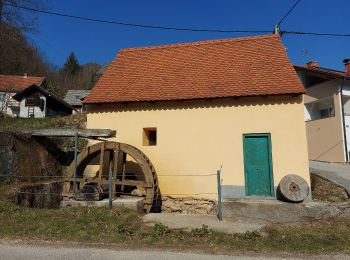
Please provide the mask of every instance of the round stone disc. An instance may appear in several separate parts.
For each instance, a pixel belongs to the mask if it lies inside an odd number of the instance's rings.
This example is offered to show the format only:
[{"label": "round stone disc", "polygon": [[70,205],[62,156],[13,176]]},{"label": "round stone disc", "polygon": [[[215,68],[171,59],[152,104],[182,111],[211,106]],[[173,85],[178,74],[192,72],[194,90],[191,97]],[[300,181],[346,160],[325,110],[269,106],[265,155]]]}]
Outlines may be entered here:
[{"label": "round stone disc", "polygon": [[297,175],[293,174],[291,174],[283,177],[279,184],[278,188],[283,198],[291,202],[301,202],[306,199],[309,194],[310,190],[308,183],[301,177]]}]

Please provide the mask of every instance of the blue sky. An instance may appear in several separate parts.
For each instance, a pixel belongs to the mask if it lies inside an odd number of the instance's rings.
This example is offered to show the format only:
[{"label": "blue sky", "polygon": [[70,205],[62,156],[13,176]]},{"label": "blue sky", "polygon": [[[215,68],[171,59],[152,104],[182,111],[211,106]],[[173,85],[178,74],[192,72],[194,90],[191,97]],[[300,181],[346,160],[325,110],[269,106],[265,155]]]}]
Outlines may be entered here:
[{"label": "blue sky", "polygon": [[[274,26],[290,7],[294,4],[295,0],[180,0],[175,1],[163,0],[106,0],[102,1],[94,0],[48,0],[48,6],[51,11],[117,21],[175,27],[185,27],[242,30],[273,30]],[[94,62],[103,64],[112,60],[120,48],[127,47],[145,46],[184,42],[245,36],[250,34],[222,33],[182,32],[135,28],[81,21],[43,14],[38,15],[39,34],[32,37],[50,62],[61,67],[70,52],[74,52],[81,63]],[[343,33],[350,33],[350,20],[349,16],[350,0],[302,0],[281,26],[282,30]],[[350,57],[350,37],[325,37],[286,35],[282,38],[287,50],[288,54],[293,63],[302,64],[309,60],[318,60],[322,66],[343,70],[342,59]],[[303,49],[307,50],[306,58],[303,54]]]}]

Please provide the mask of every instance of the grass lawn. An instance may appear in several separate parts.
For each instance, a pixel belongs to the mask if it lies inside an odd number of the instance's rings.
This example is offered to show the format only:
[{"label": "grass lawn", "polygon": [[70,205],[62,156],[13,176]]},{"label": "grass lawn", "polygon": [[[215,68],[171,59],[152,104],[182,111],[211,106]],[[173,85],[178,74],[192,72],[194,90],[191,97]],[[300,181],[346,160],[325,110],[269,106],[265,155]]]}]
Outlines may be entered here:
[{"label": "grass lawn", "polygon": [[106,208],[85,208],[45,209],[34,209],[17,206],[7,201],[1,195],[0,204],[0,239],[44,240],[92,243],[100,243],[131,248],[139,247],[146,248],[162,248],[169,249],[194,250],[220,254],[239,253],[244,252],[274,254],[286,253],[309,254],[350,254],[350,220],[335,219],[322,223],[306,224],[298,226],[276,225],[270,225],[260,232],[250,232],[243,234],[224,234],[210,230],[205,226],[199,229],[195,229],[190,232],[186,232],[179,230],[170,230],[165,226],[158,224],[152,227],[145,226],[142,222],[141,216],[134,212],[122,208],[110,210]]}]

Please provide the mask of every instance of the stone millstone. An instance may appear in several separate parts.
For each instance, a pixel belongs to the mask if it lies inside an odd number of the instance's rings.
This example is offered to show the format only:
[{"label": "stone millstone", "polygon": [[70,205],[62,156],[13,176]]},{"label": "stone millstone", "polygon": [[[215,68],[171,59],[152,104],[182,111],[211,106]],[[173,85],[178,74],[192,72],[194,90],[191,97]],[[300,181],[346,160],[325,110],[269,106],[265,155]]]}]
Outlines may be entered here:
[{"label": "stone millstone", "polygon": [[308,183],[301,177],[297,175],[291,174],[292,175],[287,175],[283,177],[278,186],[280,193],[284,199],[290,202],[301,202],[306,199],[309,194],[310,191]]}]

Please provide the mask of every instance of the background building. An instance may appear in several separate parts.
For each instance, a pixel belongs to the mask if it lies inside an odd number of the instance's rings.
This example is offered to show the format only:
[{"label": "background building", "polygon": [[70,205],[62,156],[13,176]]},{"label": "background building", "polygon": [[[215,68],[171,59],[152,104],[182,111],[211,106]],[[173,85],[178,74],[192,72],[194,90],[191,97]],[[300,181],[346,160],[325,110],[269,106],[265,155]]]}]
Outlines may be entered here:
[{"label": "background building", "polygon": [[306,90],[306,94],[304,98],[305,106],[305,117],[308,143],[309,159],[314,160],[336,162],[349,162],[350,144],[350,67],[349,60],[345,60],[345,72],[320,67],[318,62],[313,61],[306,64],[308,66],[294,66]]},{"label": "background building", "polygon": [[9,116],[15,117],[19,117],[20,113],[20,103],[12,98],[15,94],[25,89],[34,84],[35,84],[44,88],[46,87],[46,82],[44,77],[27,76],[26,73],[24,76],[6,75],[0,75],[0,112]]}]

